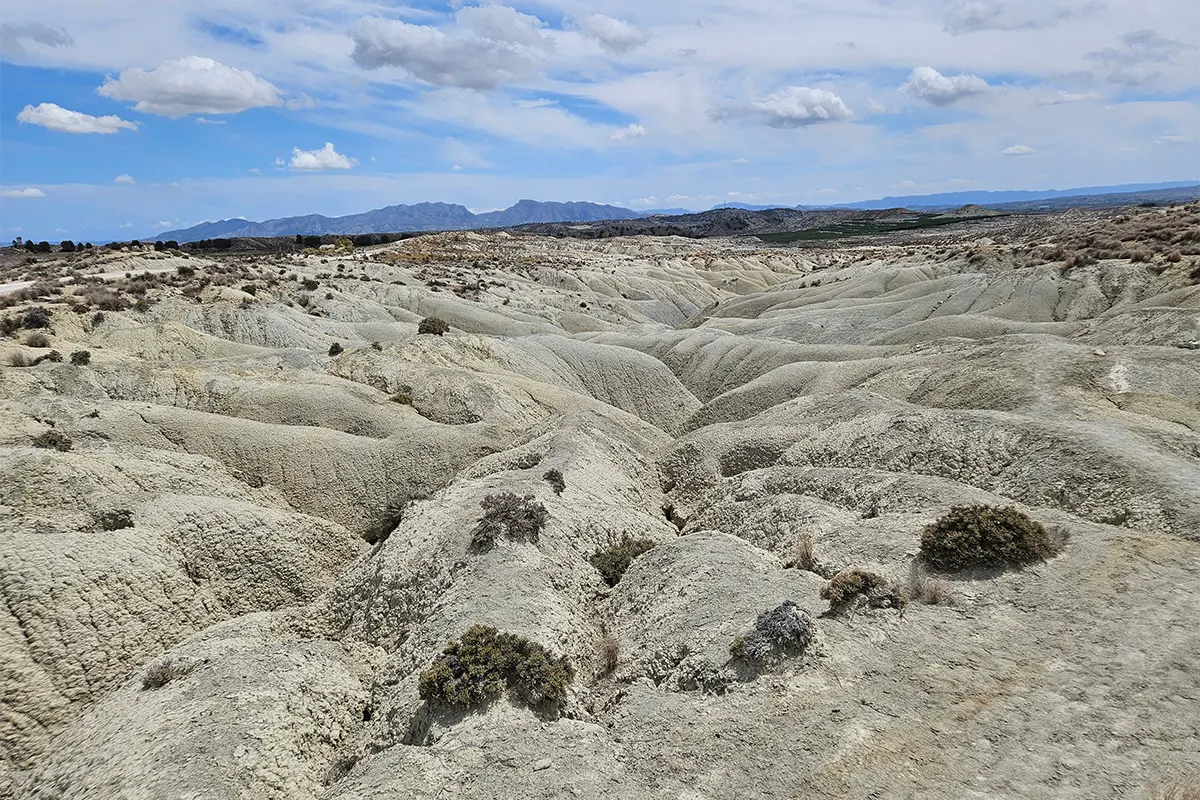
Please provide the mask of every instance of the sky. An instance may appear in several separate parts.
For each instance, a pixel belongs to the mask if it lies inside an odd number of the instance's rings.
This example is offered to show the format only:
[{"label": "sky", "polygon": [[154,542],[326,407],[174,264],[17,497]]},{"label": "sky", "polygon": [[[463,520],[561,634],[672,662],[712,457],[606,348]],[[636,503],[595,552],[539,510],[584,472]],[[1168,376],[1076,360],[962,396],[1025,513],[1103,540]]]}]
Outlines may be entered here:
[{"label": "sky", "polygon": [[520,199],[593,201],[635,208],[707,208],[723,202],[792,205],[849,202],[889,195],[984,189],[1036,189],[1200,179],[1200,1],[1180,0],[697,0],[686,3],[560,0],[505,4],[307,0],[6,0],[0,13],[0,236],[55,240],[125,238],[227,218],[261,219],[312,213],[336,216],[399,203],[443,201],[482,211],[506,207]]}]

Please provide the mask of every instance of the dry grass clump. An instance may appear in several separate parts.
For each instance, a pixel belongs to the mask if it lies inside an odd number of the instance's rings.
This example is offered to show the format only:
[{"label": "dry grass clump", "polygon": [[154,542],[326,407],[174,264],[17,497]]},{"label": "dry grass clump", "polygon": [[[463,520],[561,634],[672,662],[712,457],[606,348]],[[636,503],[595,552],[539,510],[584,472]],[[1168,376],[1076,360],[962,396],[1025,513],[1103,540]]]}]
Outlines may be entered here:
[{"label": "dry grass clump", "polygon": [[151,664],[143,675],[142,690],[156,690],[179,678],[185,677],[194,670],[196,664],[178,659],[168,657]]},{"label": "dry grass clump", "polygon": [[917,603],[925,605],[954,605],[955,601],[949,584],[942,580],[928,575],[919,563],[914,562],[903,590],[903,596],[909,602]]},{"label": "dry grass clump", "polygon": [[39,332],[34,332],[24,336],[23,343],[28,347],[42,349],[51,347],[51,341],[49,337],[43,333]]},{"label": "dry grass clump", "polygon": [[1156,800],[1200,800],[1200,777],[1195,777],[1188,779],[1178,779],[1170,781],[1155,791],[1152,797]]},{"label": "dry grass clump", "polygon": [[9,354],[6,359],[8,365],[15,368],[26,368],[31,367],[38,363],[36,359],[31,358],[21,351],[16,351]]},{"label": "dry grass clump", "polygon": [[620,652],[619,641],[610,631],[605,631],[596,644],[596,648],[599,668],[598,677],[607,677],[615,671],[619,664],[619,656]]}]

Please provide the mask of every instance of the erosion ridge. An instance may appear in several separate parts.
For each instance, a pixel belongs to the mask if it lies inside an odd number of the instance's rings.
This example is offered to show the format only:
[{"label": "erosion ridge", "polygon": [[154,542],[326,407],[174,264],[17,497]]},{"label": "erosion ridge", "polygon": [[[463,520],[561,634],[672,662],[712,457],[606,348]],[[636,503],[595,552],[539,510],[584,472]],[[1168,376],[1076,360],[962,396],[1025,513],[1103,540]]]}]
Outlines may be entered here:
[{"label": "erosion ridge", "polygon": [[[1143,797],[1200,771],[1200,702],[1192,669],[1200,650],[1200,304],[1200,205],[1059,219],[1036,227],[992,217],[985,237],[875,239],[791,249],[749,240],[635,236],[593,240],[514,233],[439,233],[367,249],[224,257],[149,252],[89,253],[6,266],[0,375],[0,749],[0,793],[32,798],[210,797],[351,799],[390,796],[671,798],[905,796],[928,798]],[[820,593],[834,570],[856,568],[911,585],[922,529],[955,504],[1013,505],[1068,539],[1055,559],[1017,571],[941,575],[943,603],[833,610]],[[419,696],[419,674],[473,624],[521,635],[568,659],[576,674],[560,709],[531,709],[507,696],[470,711],[442,709]],[[507,491],[543,504],[548,519],[536,540],[471,547],[483,499]],[[813,621],[811,643],[753,670],[733,645],[786,600]],[[627,537],[654,543],[611,589],[589,559]],[[419,322],[434,315],[450,323],[446,335],[417,335]]]}]

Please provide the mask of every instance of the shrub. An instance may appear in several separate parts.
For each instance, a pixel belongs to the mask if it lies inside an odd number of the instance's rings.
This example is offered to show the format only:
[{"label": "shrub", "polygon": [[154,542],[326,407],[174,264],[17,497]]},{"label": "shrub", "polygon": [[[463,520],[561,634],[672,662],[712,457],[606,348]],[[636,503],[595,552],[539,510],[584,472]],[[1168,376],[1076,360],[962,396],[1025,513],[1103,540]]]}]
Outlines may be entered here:
[{"label": "shrub", "polygon": [[134,523],[131,510],[126,509],[120,509],[102,512],[96,516],[97,523],[104,531],[114,531],[133,527]]},{"label": "shrub", "polygon": [[25,313],[23,320],[23,327],[27,329],[44,329],[50,326],[51,317],[48,311],[41,307],[34,307]]},{"label": "shrub", "polygon": [[91,326],[93,330],[105,321],[105,314],[101,311],[97,311],[91,318]]},{"label": "shrub", "polygon": [[472,533],[472,545],[479,550],[489,550],[501,536],[512,540],[536,543],[549,515],[542,503],[536,501],[532,495],[527,495],[523,498],[509,492],[501,494],[486,496],[481,505],[484,511]]},{"label": "shrub", "polygon": [[427,334],[441,336],[450,330],[449,324],[444,320],[438,317],[426,317],[419,322],[418,331],[418,335]]},{"label": "shrub", "polygon": [[542,478],[550,484],[556,495],[561,495],[566,487],[564,476],[560,470],[553,468],[543,474]]},{"label": "shrub", "polygon": [[63,452],[71,451],[73,445],[71,440],[67,436],[56,430],[51,429],[33,438],[32,443],[38,447],[48,449],[53,449]]},{"label": "shrub", "polygon": [[33,366],[37,363],[35,359],[32,359],[23,353],[18,351],[9,354],[6,359],[9,366],[16,368],[25,368]]},{"label": "shrub", "polygon": [[331,357],[335,357],[339,355],[345,351],[343,347],[340,343],[334,342],[330,347],[327,354]]},{"label": "shrub", "polygon": [[379,519],[361,535],[368,544],[373,545],[386,540],[401,523],[406,513],[414,502],[428,498],[428,493],[420,488],[413,488],[405,491],[386,504],[382,510]]},{"label": "shrub", "polygon": [[596,647],[599,665],[598,677],[606,677],[615,671],[619,663],[620,648],[618,639],[610,632],[606,631],[597,642]]},{"label": "shrub", "polygon": [[939,571],[954,571],[974,567],[1016,567],[1045,560],[1055,554],[1056,550],[1044,526],[1014,508],[974,505],[953,507],[945,516],[924,529],[921,540],[921,557],[925,564]]},{"label": "shrub", "polygon": [[6,336],[10,336],[23,327],[23,319],[16,317],[5,317],[0,320],[0,334]]},{"label": "shrub", "polygon": [[788,549],[788,556],[785,562],[785,567],[798,569],[819,574],[824,574],[824,570],[815,557],[812,538],[808,534],[804,534]]},{"label": "shrub", "polygon": [[620,542],[605,549],[599,550],[590,557],[589,562],[598,570],[609,587],[615,587],[635,559],[656,546],[655,542],[645,539],[635,539],[625,536]]},{"label": "shrub", "polygon": [[861,570],[853,569],[839,572],[823,587],[820,596],[830,602],[830,612],[837,612],[845,610],[860,597],[864,598],[872,608],[902,608],[905,602],[903,597],[898,590],[890,586],[887,580],[875,574]]},{"label": "shrub", "polygon": [[150,309],[152,302],[148,297],[140,297],[134,304],[134,310],[140,313],[145,313]]},{"label": "shrub", "polygon": [[508,692],[528,706],[539,709],[557,706],[566,700],[566,688],[574,678],[574,672],[566,657],[556,658],[541,645],[517,635],[486,626],[475,625],[449,646],[419,677],[419,696],[432,705],[465,708],[480,706]]},{"label": "shrub", "polygon": [[77,366],[87,366],[90,362],[91,355],[89,350],[80,350],[78,351],[73,351],[70,355],[70,364]]},{"label": "shrub", "polygon": [[41,355],[33,362],[36,364],[46,361],[54,362],[58,363],[62,362],[63,358],[60,352],[56,350],[50,350],[49,352]]},{"label": "shrub", "polygon": [[309,291],[315,291],[320,285],[318,281],[311,279],[307,278],[302,281],[301,285],[304,290]]},{"label": "shrub", "polygon": [[730,647],[730,652],[733,657],[756,667],[768,666],[780,662],[783,658],[801,655],[812,639],[814,628],[813,619],[789,599],[773,609],[759,614],[753,628],[749,633],[734,640]]},{"label": "shrub", "polygon": [[176,679],[184,677],[191,673],[196,666],[192,663],[168,657],[151,664],[143,675],[142,690],[152,690],[161,688]]},{"label": "shrub", "polygon": [[26,346],[33,348],[47,348],[51,346],[51,340],[44,333],[36,332],[25,336],[23,341]]}]

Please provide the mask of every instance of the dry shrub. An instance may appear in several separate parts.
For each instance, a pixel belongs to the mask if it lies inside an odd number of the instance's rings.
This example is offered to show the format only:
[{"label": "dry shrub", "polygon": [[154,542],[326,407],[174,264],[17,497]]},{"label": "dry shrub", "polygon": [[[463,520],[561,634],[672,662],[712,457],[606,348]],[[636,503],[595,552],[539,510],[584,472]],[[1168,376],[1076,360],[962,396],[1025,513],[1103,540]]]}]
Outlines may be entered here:
[{"label": "dry shrub", "polygon": [[54,449],[62,452],[66,452],[72,449],[73,443],[67,436],[56,430],[51,429],[33,438],[32,442],[34,446],[46,449]]},{"label": "dry shrub", "polygon": [[478,550],[489,550],[501,536],[516,541],[536,543],[549,515],[543,504],[536,501],[533,495],[518,496],[510,492],[489,495],[480,503],[484,511],[472,533],[472,546]]},{"label": "dry shrub", "polygon": [[873,607],[899,607],[903,600],[897,592],[889,586],[888,581],[879,575],[863,570],[851,569],[838,572],[821,590],[820,597],[829,601],[831,610],[838,611],[846,609],[860,597],[865,597]]},{"label": "dry shrub", "polygon": [[545,481],[550,484],[556,495],[561,495],[566,487],[565,479],[561,471],[555,468],[551,468],[542,476]]},{"label": "dry shrub", "polygon": [[615,587],[636,558],[655,547],[655,542],[647,539],[635,539],[625,535],[621,541],[609,547],[597,551],[589,558],[589,562],[600,572],[606,584],[610,587]]},{"label": "dry shrub", "polygon": [[609,631],[605,631],[596,644],[599,668],[598,677],[606,677],[614,673],[619,663],[619,654],[620,650],[618,638]]},{"label": "dry shrub", "polygon": [[51,341],[49,337],[43,333],[39,332],[34,332],[25,336],[23,343],[28,347],[41,349],[51,347]]},{"label": "dry shrub", "polygon": [[36,365],[36,360],[19,351],[8,354],[7,360],[8,365],[15,368],[27,368]]},{"label": "dry shrub", "polygon": [[438,317],[425,317],[419,324],[417,334],[428,334],[441,336],[450,330],[450,326],[445,320]]},{"label": "dry shrub", "polygon": [[919,563],[913,562],[903,594],[907,601],[928,605],[954,605],[954,598],[949,586],[945,581],[929,576]]},{"label": "dry shrub", "polygon": [[184,677],[191,673],[195,668],[195,664],[178,659],[168,657],[155,662],[149,666],[143,676],[142,685],[142,690],[153,690],[161,688],[176,679]]},{"label": "dry shrub", "polygon": [[976,567],[1017,567],[1046,560],[1058,551],[1042,525],[1014,508],[982,505],[952,507],[946,515],[924,529],[921,540],[921,557],[924,563],[938,571],[953,571]]}]

